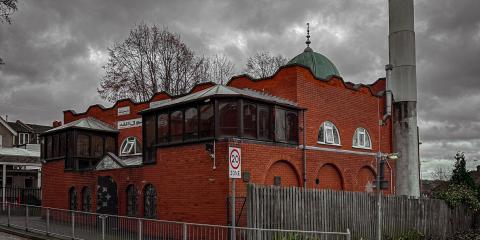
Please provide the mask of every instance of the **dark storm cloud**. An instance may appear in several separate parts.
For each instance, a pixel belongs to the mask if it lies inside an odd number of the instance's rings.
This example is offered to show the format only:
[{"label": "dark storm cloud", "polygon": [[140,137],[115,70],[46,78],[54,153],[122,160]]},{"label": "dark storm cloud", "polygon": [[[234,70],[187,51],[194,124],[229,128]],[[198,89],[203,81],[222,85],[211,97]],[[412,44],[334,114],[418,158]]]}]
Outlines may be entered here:
[{"label": "dark storm cloud", "polygon": [[[242,73],[247,57],[259,51],[267,51],[290,58],[301,52],[305,46],[305,22],[311,22],[312,48],[330,58],[337,66],[346,81],[370,83],[385,75],[383,66],[388,62],[387,39],[388,29],[386,0],[355,1],[339,0],[318,0],[284,1],[263,0],[119,1],[108,0],[102,1],[49,1],[22,0],[19,4],[19,10],[13,17],[13,25],[0,24],[0,56],[8,62],[0,68],[0,114],[33,122],[49,123],[53,120],[61,118],[61,111],[66,109],[85,110],[88,105],[105,102],[99,98],[96,89],[103,72],[102,67],[106,59],[106,49],[116,41],[121,41],[128,35],[129,29],[139,23],[158,24],[180,34],[183,40],[197,53],[206,55],[221,54],[228,56],[236,65],[236,73]],[[421,153],[425,173],[436,165],[447,166],[456,149],[466,151],[469,158],[480,158],[476,149],[480,149],[480,94],[478,67],[480,60],[480,2],[476,0],[416,0],[417,57],[419,122],[422,142]]]}]

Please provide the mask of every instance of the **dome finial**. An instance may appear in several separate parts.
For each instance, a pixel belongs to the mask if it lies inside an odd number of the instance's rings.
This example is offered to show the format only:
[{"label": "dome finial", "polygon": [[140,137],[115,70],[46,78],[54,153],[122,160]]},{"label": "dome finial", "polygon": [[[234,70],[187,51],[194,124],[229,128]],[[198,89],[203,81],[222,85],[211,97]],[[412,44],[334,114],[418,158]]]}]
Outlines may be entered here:
[{"label": "dome finial", "polygon": [[311,42],[310,39],[309,23],[307,23],[307,39],[305,43],[307,44],[307,46],[304,51],[306,52],[311,51],[313,51],[309,46]]}]

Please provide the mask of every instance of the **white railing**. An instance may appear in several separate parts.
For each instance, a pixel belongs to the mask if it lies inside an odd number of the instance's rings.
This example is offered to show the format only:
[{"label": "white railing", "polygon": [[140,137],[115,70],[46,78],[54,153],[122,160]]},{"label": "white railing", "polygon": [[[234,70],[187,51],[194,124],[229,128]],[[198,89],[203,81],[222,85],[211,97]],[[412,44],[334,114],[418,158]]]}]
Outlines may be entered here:
[{"label": "white railing", "polygon": [[8,227],[41,234],[48,236],[75,239],[100,240],[119,240],[128,239],[149,240],[158,239],[181,240],[228,240],[232,239],[241,240],[251,240],[270,239],[274,240],[341,239],[351,240],[351,235],[348,229],[344,232],[330,232],[251,228],[181,222],[100,214],[20,204],[6,203],[0,203],[0,225]]}]

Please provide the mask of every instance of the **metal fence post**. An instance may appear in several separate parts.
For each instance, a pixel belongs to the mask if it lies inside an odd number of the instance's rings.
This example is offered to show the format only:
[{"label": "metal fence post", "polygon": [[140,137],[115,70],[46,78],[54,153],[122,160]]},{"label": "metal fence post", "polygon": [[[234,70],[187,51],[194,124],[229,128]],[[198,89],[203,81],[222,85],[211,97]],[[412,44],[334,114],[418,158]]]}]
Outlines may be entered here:
[{"label": "metal fence post", "polygon": [[75,239],[75,212],[72,211],[71,217],[72,225],[72,239]]},{"label": "metal fence post", "polygon": [[46,212],[46,235],[49,236],[50,222],[50,211],[47,207]]},{"label": "metal fence post", "polygon": [[142,220],[140,219],[138,219],[138,239],[141,240],[142,240],[143,236],[142,235],[143,226],[142,228]]},{"label": "metal fence post", "polygon": [[261,230],[259,227],[257,230],[257,238],[255,239],[260,240],[261,238],[261,233],[262,235]]},{"label": "metal fence post", "polygon": [[11,215],[11,205],[9,204],[7,204],[8,210],[7,222],[7,226],[10,227]]},{"label": "metal fence post", "polygon": [[101,220],[102,228],[102,240],[105,240],[105,236],[106,224],[106,216],[102,216],[104,215],[100,216]]},{"label": "metal fence post", "polygon": [[26,211],[25,220],[25,228],[28,233],[28,229],[29,213],[29,209],[27,204],[25,207]]},{"label": "metal fence post", "polygon": [[187,224],[185,223],[183,223],[183,240],[187,240]]},{"label": "metal fence post", "polygon": [[347,235],[346,240],[351,240],[351,234],[349,229],[347,227]]}]

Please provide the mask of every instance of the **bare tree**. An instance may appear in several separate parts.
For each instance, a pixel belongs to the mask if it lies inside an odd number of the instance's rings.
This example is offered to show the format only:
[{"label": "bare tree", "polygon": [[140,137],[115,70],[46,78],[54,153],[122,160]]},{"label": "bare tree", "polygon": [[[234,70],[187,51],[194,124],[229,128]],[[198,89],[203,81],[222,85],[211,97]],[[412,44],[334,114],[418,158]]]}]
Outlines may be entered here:
[{"label": "bare tree", "polygon": [[[6,22],[10,24],[11,24],[11,20],[10,16],[18,9],[17,6],[17,0],[0,0],[0,22]],[[0,58],[0,66],[4,64],[6,64],[5,63],[1,57]]]},{"label": "bare tree", "polygon": [[268,77],[274,74],[278,69],[280,67],[286,64],[289,61],[284,57],[280,55],[273,56],[268,52],[260,52],[248,58],[246,66],[245,72],[251,76],[257,78],[261,78]]},{"label": "bare tree", "polygon": [[436,180],[447,181],[448,181],[450,177],[449,178],[448,173],[445,169],[438,167],[440,168],[437,168],[431,173],[432,179]]},{"label": "bare tree", "polygon": [[162,90],[174,94],[184,93],[200,79],[204,78],[198,75],[206,59],[195,56],[193,51],[182,42],[178,34],[174,34],[167,29],[154,26],[150,27],[144,24],[142,24],[131,30],[129,36],[123,42],[115,43],[112,48],[108,48],[109,58],[107,63],[104,67],[106,72],[101,81],[98,91],[103,98],[112,101],[124,98],[131,98],[138,101],[146,101],[155,93]]},{"label": "bare tree", "polygon": [[185,93],[198,83],[206,81],[215,81],[231,74],[234,65],[227,58],[215,56],[212,60],[202,56],[196,56],[194,52],[182,42],[179,35],[171,32],[166,29],[142,24],[131,30],[127,39],[108,48],[109,58],[107,63],[104,67],[106,73],[101,80],[98,91],[102,98],[113,101],[125,98],[129,98],[139,101],[146,101],[154,94],[159,91],[165,91],[174,95]]},{"label": "bare tree", "polygon": [[216,55],[208,59],[207,63],[205,65],[206,67],[204,76],[206,76],[205,82],[206,81],[211,81],[220,84],[224,84],[232,77],[233,73],[234,65],[226,56],[222,55]]},{"label": "bare tree", "polygon": [[11,20],[10,16],[17,10],[17,0],[0,0],[0,22],[6,22],[11,24]]}]

